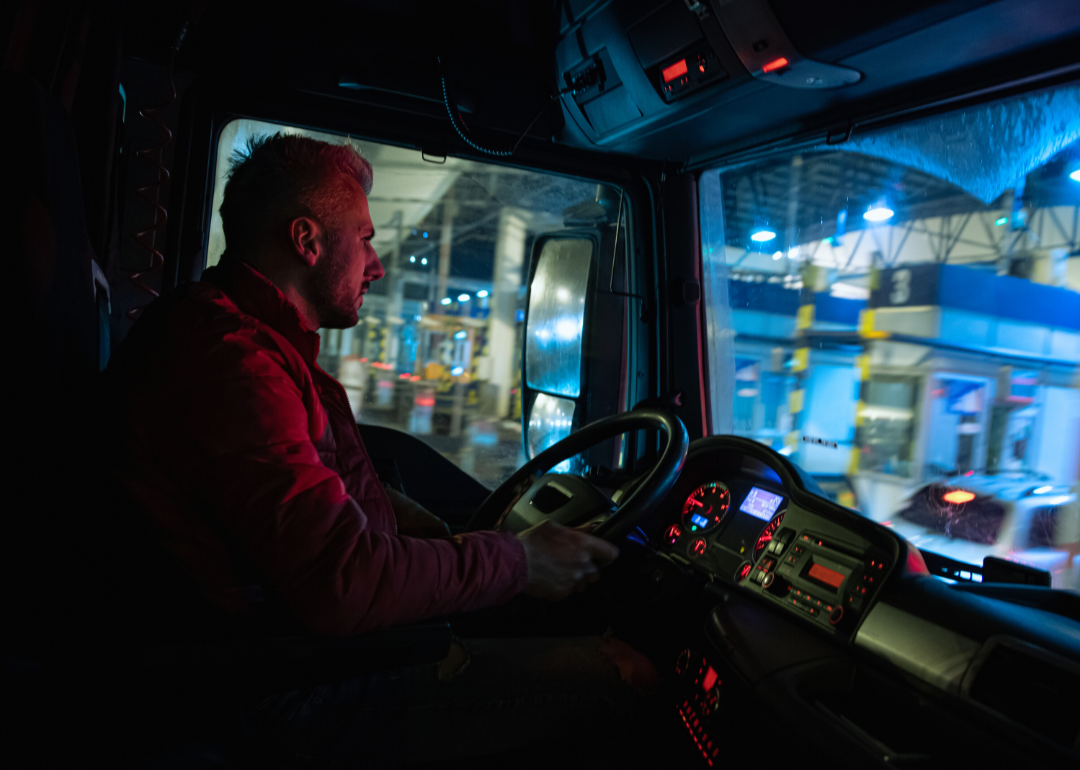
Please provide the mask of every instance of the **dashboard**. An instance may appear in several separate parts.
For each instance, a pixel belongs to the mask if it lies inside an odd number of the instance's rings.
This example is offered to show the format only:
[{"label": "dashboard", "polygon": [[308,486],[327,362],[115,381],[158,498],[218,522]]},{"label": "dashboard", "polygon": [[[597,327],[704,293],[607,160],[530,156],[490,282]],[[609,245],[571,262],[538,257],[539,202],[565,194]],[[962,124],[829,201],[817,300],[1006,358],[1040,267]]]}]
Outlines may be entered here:
[{"label": "dashboard", "polygon": [[665,552],[675,560],[721,583],[738,585],[778,607],[830,633],[851,636],[898,562],[899,542],[886,531],[876,532],[856,515],[817,498],[813,511],[793,498],[793,487],[798,486],[797,478],[784,481],[776,469],[749,452],[698,445],[688,456],[685,468],[665,503],[662,544]]},{"label": "dashboard", "polygon": [[[656,511],[647,536],[657,550],[646,573],[662,615],[663,658],[674,676],[678,721],[689,738],[683,745],[701,767],[758,762],[763,741],[783,764],[811,754],[829,757],[838,766],[887,768],[909,763],[929,767],[1027,765],[1075,767],[1080,755],[1080,663],[1080,615],[1073,609],[1052,608],[1049,602],[1066,599],[1047,589],[989,584],[972,589],[937,580],[927,570],[919,551],[894,533],[822,497],[810,476],[770,449],[742,437],[714,436],[691,442],[681,474]],[[779,724],[787,740],[781,745],[774,741]]]}]

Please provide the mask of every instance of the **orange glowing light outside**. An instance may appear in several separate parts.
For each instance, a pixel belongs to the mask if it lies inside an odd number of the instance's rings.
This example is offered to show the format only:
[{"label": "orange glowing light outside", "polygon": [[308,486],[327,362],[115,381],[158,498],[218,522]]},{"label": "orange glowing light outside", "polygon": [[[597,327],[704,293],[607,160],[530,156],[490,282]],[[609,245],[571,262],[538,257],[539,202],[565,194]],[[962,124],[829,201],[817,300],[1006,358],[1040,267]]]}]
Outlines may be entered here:
[{"label": "orange glowing light outside", "polygon": [[677,78],[687,74],[688,70],[686,60],[683,59],[667,67],[662,70],[662,78],[666,84]]},{"label": "orange glowing light outside", "polygon": [[765,64],[762,68],[762,73],[768,73],[786,66],[790,63],[786,57],[781,57]]},{"label": "orange glowing light outside", "polygon": [[974,493],[964,490],[953,490],[943,495],[943,499],[947,502],[955,504],[961,504],[969,502],[975,499],[976,495]]}]

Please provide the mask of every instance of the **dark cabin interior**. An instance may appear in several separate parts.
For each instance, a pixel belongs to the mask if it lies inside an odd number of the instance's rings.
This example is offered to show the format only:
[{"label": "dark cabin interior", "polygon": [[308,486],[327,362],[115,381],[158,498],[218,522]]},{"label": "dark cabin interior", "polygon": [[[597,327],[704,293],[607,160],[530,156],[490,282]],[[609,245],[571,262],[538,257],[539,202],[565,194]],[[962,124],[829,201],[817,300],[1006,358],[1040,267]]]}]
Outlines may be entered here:
[{"label": "dark cabin interior", "polygon": [[[292,637],[168,639],[176,624],[155,625],[150,607],[167,594],[173,608],[195,602],[132,520],[100,469],[99,374],[144,307],[162,292],[199,277],[204,268],[218,132],[230,119],[248,117],[358,136],[442,158],[476,159],[608,182],[629,191],[649,300],[649,380],[641,392],[655,399],[681,391],[681,399],[663,402],[686,426],[690,441],[707,440],[711,416],[703,379],[698,179],[703,170],[749,163],[776,152],[843,143],[859,133],[1078,80],[1080,73],[1080,4],[1058,0],[883,0],[873,3],[778,0],[542,0],[461,2],[332,0],[256,5],[225,1],[130,3],[119,0],[14,0],[0,11],[5,246],[8,275],[8,406],[5,422],[9,495],[3,522],[5,765],[40,767],[89,762],[146,767],[267,767],[233,737],[219,739],[231,700],[333,677],[436,660],[450,633],[443,622],[376,632],[366,638],[315,640]],[[845,681],[850,702],[822,688],[813,744],[795,726],[779,732],[793,743],[777,755],[816,764],[793,746],[837,746],[837,767],[996,764],[1071,766],[1080,755],[1076,707],[1049,682],[1080,683],[1080,640],[1075,593],[1027,603],[1053,619],[1023,643],[1054,649],[1053,657],[997,657],[992,661],[1054,702],[1064,739],[1050,738],[1001,705],[984,703],[942,699],[910,674],[866,666],[858,650],[802,681],[795,673],[808,659],[793,654],[783,677],[754,692],[771,704],[827,675]],[[666,612],[690,613],[726,600],[733,588],[687,576],[649,587],[628,578],[634,611],[676,634]],[[961,611],[925,587],[904,597],[905,607],[934,604],[933,616],[955,612],[1000,634],[1026,625],[1006,596],[997,610],[966,599]],[[843,710],[882,699],[891,703],[884,718],[927,737],[909,750],[881,754],[881,735],[851,725]],[[755,745],[733,747],[728,762],[767,762],[778,735],[761,722],[801,722],[806,714],[791,705],[768,705],[750,724]],[[815,649],[821,639],[736,603],[729,614],[777,643],[761,655],[786,655],[780,647]],[[681,767],[706,766],[679,723],[656,728],[656,756]],[[471,508],[487,493],[431,454],[432,470],[450,489],[447,507]],[[663,72],[687,59],[700,71],[673,90]],[[740,641],[719,632],[711,644],[737,659]],[[190,733],[211,747],[205,755],[183,749]],[[801,473],[788,463],[779,478],[799,488]],[[427,452],[403,440],[401,452]]]}]

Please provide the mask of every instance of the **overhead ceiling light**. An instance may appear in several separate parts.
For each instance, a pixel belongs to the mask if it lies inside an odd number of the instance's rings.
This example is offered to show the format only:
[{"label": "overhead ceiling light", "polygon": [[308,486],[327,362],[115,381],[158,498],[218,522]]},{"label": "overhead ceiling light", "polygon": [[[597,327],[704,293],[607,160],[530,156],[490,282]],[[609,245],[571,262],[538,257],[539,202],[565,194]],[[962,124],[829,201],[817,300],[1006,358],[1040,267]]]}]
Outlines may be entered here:
[{"label": "overhead ceiling light", "polygon": [[1053,491],[1053,487],[1048,485],[1039,487],[1033,490],[1032,494],[1039,495],[1046,494]]},{"label": "overhead ceiling light", "polygon": [[485,290],[481,290],[476,293],[477,298],[485,298],[489,296],[489,292]]},{"label": "overhead ceiling light", "polygon": [[777,260],[781,259],[783,255],[783,251],[776,251],[773,255],[773,260]]},{"label": "overhead ceiling light", "polygon": [[410,260],[409,258],[410,263],[415,263],[416,261],[416,257],[414,256],[410,256]]},{"label": "overhead ceiling light", "polygon": [[880,222],[888,220],[894,216],[894,211],[884,205],[871,207],[863,214],[864,219],[873,222]]},{"label": "overhead ceiling light", "polygon": [[424,256],[421,260],[421,264],[426,266],[428,263],[428,259],[425,257]]},{"label": "overhead ceiling light", "polygon": [[1008,223],[1008,217],[1003,216],[998,218],[994,221],[995,226],[1001,226]]},{"label": "overhead ceiling light", "polygon": [[449,297],[445,297],[440,300],[440,304],[445,306],[451,304],[453,300]]},{"label": "overhead ceiling light", "polygon": [[1080,182],[1080,168],[1079,168],[1070,173],[1069,177],[1074,181]]},{"label": "overhead ceiling light", "polygon": [[463,330],[454,333],[454,338],[457,340],[463,340],[467,338],[467,333]]},{"label": "overhead ceiling light", "polygon": [[470,299],[470,295],[466,293],[461,293],[457,298],[459,302],[468,302]]},{"label": "overhead ceiling light", "polygon": [[751,233],[751,240],[757,242],[762,243],[770,241],[776,237],[776,233],[766,228],[759,228]]}]

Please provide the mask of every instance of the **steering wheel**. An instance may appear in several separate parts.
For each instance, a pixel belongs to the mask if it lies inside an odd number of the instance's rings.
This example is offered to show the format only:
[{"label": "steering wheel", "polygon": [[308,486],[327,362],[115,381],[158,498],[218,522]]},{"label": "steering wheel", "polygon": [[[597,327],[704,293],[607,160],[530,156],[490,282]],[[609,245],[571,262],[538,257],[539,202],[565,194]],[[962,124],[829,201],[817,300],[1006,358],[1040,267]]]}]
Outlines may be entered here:
[{"label": "steering wheel", "polygon": [[[493,529],[516,533],[549,519],[571,527],[605,517],[592,534],[619,543],[662,500],[677,479],[685,460],[689,442],[686,428],[679,418],[665,411],[654,409],[638,409],[607,417],[583,427],[542,452],[523,466],[488,496],[469,522],[468,530]],[[552,467],[604,441],[628,432],[644,429],[662,430],[667,438],[657,461],[637,487],[616,506],[609,497],[587,480],[575,474],[547,473]]]}]

